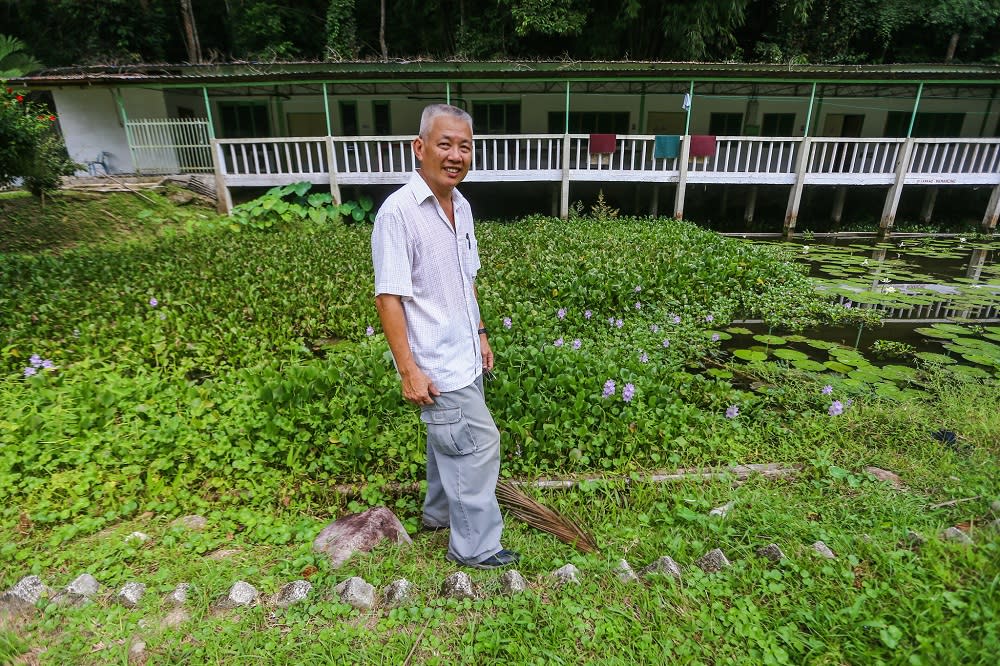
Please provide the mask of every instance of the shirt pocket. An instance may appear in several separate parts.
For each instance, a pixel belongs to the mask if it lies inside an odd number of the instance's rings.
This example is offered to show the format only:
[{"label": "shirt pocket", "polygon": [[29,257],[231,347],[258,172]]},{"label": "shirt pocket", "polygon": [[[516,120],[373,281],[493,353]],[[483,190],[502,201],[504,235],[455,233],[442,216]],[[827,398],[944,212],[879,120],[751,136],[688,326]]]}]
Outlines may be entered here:
[{"label": "shirt pocket", "polygon": [[440,409],[425,409],[421,411],[420,419],[427,425],[428,442],[438,453],[449,456],[464,456],[477,451],[477,445],[472,435],[471,429],[460,407]]}]

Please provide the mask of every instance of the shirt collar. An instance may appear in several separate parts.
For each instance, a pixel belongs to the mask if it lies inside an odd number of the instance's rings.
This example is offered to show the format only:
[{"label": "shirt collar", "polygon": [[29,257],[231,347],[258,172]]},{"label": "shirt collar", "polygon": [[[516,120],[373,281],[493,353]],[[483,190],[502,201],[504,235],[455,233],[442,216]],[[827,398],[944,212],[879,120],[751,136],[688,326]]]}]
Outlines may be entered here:
[{"label": "shirt collar", "polygon": [[[432,191],[418,171],[414,170],[408,183],[417,204],[421,204],[429,198],[434,196]],[[466,204],[466,200],[459,190],[456,188],[452,190],[453,203],[456,210]]]}]

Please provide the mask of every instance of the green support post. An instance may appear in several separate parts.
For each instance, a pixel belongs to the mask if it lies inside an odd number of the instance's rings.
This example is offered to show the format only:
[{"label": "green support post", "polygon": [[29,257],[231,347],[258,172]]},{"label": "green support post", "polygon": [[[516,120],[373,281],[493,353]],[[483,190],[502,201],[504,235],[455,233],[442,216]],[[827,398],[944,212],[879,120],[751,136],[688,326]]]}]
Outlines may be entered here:
[{"label": "green support post", "polygon": [[114,92],[114,96],[121,118],[122,125],[125,131],[127,143],[136,173],[139,174],[140,170],[137,165],[132,132],[128,124],[128,119],[122,94],[120,88],[115,88]]},{"label": "green support post", "polygon": [[322,88],[324,107],[326,126],[327,136],[332,136],[332,127],[328,95],[327,84],[323,82]]},{"label": "green support post", "polygon": [[906,137],[909,138],[911,137],[918,111],[919,104],[921,99],[924,83],[920,81],[918,88],[912,113]]},{"label": "green support post", "polygon": [[450,82],[446,82],[446,103],[450,105],[451,103],[451,91]]},{"label": "green support post", "polygon": [[805,137],[809,136],[811,119],[812,119],[812,114],[817,84],[813,81],[809,103],[803,136]]},{"label": "green support post", "polygon": [[214,121],[208,94],[206,87],[202,87],[203,96],[208,124],[208,132],[210,140],[216,138],[214,127]]},{"label": "green support post", "polygon": [[690,134],[690,129],[691,109],[693,105],[694,91],[694,80],[691,79],[689,89],[689,102],[688,107],[686,110],[685,135],[686,136]]},{"label": "green support post", "polygon": [[565,119],[564,133],[568,135],[569,133],[569,124],[570,102],[570,83],[568,80],[566,83],[565,106],[564,121]]}]

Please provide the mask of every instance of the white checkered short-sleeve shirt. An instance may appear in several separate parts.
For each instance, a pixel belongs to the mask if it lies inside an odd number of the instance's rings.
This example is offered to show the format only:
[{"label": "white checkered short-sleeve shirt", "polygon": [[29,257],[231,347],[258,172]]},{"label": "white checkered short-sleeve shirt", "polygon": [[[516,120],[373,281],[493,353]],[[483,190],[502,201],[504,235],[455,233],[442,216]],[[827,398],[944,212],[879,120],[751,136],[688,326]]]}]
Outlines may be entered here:
[{"label": "white checkered short-sleeve shirt", "polygon": [[405,315],[407,336],[415,362],[441,392],[461,389],[471,384],[483,371],[478,331],[480,312],[472,287],[480,265],[470,206],[467,201],[457,190],[453,190],[455,229],[450,223],[425,181],[415,172],[408,183],[391,195],[379,209],[372,234],[372,253],[375,276],[375,293],[400,295]]}]

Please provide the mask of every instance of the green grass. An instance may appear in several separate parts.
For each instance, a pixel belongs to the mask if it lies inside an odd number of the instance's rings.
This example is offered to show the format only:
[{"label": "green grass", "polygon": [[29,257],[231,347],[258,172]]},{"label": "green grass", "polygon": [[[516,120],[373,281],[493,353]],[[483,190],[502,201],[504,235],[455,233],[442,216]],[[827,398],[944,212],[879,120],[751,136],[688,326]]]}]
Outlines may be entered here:
[{"label": "green grass", "polygon": [[[478,229],[484,264],[481,292],[500,366],[487,394],[502,434],[504,475],[605,475],[609,480],[536,495],[593,530],[602,551],[588,556],[509,518],[504,545],[521,551],[531,593],[509,599],[495,594],[498,572],[471,572],[484,598],[461,603],[439,599],[439,582],[455,568],[444,560],[447,533],[417,534],[412,549],[382,547],[335,570],[310,547],[320,528],[342,514],[385,503],[415,532],[422,497],[393,491],[422,477],[422,432],[414,411],[402,404],[382,335],[365,336],[364,327],[374,323],[366,227],[307,227],[262,234],[230,232],[206,210],[178,213],[165,203],[154,212],[131,208],[124,228],[157,230],[89,235],[75,248],[6,255],[0,272],[0,530],[14,537],[0,541],[0,591],[32,572],[57,589],[88,570],[113,592],[132,579],[149,585],[141,607],[131,612],[112,603],[110,594],[79,610],[45,606],[27,617],[0,620],[0,663],[26,653],[45,664],[121,664],[134,636],[144,637],[152,663],[435,663],[793,663],[993,663],[1000,648],[1000,535],[986,531],[990,500],[1000,498],[1000,416],[996,381],[939,376],[930,365],[913,374],[924,394],[895,399],[776,363],[734,367],[735,384],[701,374],[705,357],[727,364],[706,332],[752,309],[798,320],[823,317],[825,309],[785,251],[731,241],[677,222],[634,220],[483,224]],[[652,470],[765,462],[803,466],[794,479],[649,484],[641,480]],[[281,612],[262,607],[216,614],[209,605],[239,579],[267,594],[308,573],[315,588],[308,602]],[[688,568],[682,585],[663,579],[632,586],[620,584],[612,571],[622,557],[638,568],[666,554],[687,568],[715,546],[727,553],[734,567],[710,576]],[[354,574],[381,588],[402,576],[417,585],[412,605],[360,613],[336,601],[332,587]],[[158,631],[163,596],[181,581],[192,582],[191,623]],[[63,211],[75,226],[101,228],[104,208],[136,202],[112,198]],[[580,587],[555,588],[548,574],[568,561],[584,572]],[[959,523],[977,542],[969,549],[937,539],[940,530]],[[170,527],[173,518],[194,511],[210,519],[205,533]],[[895,490],[863,473],[866,464],[893,470],[906,487]],[[58,370],[24,378],[31,353],[54,360]],[[790,558],[772,567],[753,553],[777,541]],[[839,557],[821,561],[809,549],[823,539]],[[954,448],[930,436],[943,427],[961,435]],[[855,401],[837,418],[826,415],[830,400]],[[335,483],[356,483],[361,493],[350,498],[334,491]],[[930,539],[917,550],[905,543],[910,528]],[[204,557],[221,547],[241,551],[225,561]],[[734,501],[726,519],[707,517],[711,508]],[[615,398],[599,397],[608,377],[619,381]],[[135,529],[154,537],[145,544],[123,541]],[[626,381],[638,388],[629,404],[619,397]],[[733,403],[741,408],[737,419],[723,416]],[[933,510],[934,503],[976,498]]]}]

